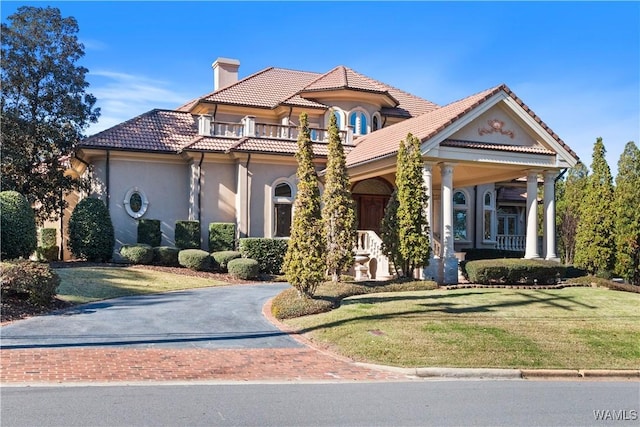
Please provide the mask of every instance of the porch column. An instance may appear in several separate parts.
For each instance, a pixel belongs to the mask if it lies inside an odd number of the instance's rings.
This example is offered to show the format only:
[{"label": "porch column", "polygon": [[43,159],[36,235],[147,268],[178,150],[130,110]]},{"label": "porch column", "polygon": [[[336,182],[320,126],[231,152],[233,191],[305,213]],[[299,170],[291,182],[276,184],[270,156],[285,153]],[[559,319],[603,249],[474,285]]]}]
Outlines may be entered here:
[{"label": "porch column", "polygon": [[422,172],[423,180],[428,198],[427,206],[425,206],[426,219],[427,219],[429,227],[428,235],[430,244],[432,249],[429,259],[429,265],[423,268],[422,279],[438,280],[438,276],[440,255],[435,253],[435,247],[433,237],[433,202],[432,175],[433,165],[430,163],[424,163]]},{"label": "porch column", "polygon": [[534,259],[539,258],[537,240],[537,230],[538,226],[537,217],[537,180],[538,172],[529,172],[527,175],[527,206],[526,243],[526,248],[524,258],[527,259]]},{"label": "porch column", "polygon": [[555,179],[556,173],[553,171],[546,171],[544,174],[544,235],[543,239],[545,247],[545,259],[555,261],[559,261],[556,252],[556,239],[555,206]]},{"label": "porch column", "polygon": [[442,185],[441,192],[442,216],[442,228],[441,232],[442,240],[442,249],[441,260],[442,268],[441,283],[448,284],[458,284],[458,260],[455,256],[453,226],[453,170],[454,166],[451,164],[444,163],[440,164]]}]

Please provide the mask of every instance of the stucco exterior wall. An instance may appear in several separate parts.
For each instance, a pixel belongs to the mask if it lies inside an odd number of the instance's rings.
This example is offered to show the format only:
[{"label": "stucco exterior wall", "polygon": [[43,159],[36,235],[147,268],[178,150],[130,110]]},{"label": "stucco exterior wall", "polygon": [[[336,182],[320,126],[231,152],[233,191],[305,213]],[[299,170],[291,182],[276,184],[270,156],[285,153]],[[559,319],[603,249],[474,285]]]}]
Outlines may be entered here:
[{"label": "stucco exterior wall", "polygon": [[236,163],[207,162],[206,159],[202,166],[201,193],[201,213],[200,215],[201,227],[202,249],[208,250],[208,227],[211,222],[223,222],[236,223]]},{"label": "stucco exterior wall", "polygon": [[[109,180],[108,184],[109,194],[109,210],[114,228],[116,241],[116,251],[124,244],[137,243],[137,220],[133,218],[126,212],[124,204],[125,195],[134,186],[145,195],[149,203],[146,212],[141,218],[150,219],[157,219],[161,221],[162,245],[174,245],[174,229],[175,221],[188,219],[189,207],[189,166],[183,161],[168,157],[165,161],[121,158],[113,156],[109,159]],[[93,175],[94,189],[93,196],[99,196],[102,200],[106,200],[107,178],[107,164],[105,158],[94,162],[94,171]]]}]

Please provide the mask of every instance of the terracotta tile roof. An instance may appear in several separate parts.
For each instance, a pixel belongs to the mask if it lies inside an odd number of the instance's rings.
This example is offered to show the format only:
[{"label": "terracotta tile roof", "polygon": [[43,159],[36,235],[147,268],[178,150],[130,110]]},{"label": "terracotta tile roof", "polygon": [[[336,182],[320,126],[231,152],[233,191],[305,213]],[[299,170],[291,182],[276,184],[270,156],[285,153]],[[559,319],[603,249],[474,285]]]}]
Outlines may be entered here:
[{"label": "terracotta tile roof", "polygon": [[481,149],[497,151],[518,152],[548,155],[552,155],[556,153],[543,147],[514,145],[493,143],[486,143],[471,141],[448,139],[440,143],[440,146],[449,147],[456,147],[474,149]]},{"label": "terracotta tile roof", "polygon": [[188,112],[201,101],[223,104],[249,106],[264,108],[274,108],[280,105],[327,109],[327,105],[300,96],[305,90],[310,91],[346,88],[387,94],[399,104],[394,108],[386,107],[381,110],[381,114],[405,118],[419,115],[437,108],[436,104],[360,74],[355,71],[343,66],[339,66],[324,74],[270,67],[242,79],[232,85],[190,101],[179,107],[177,111]]},{"label": "terracotta tile roof", "polygon": [[142,151],[177,152],[184,146],[190,143],[197,135],[197,124],[194,116],[188,113],[155,109],[91,136],[79,143],[79,148],[103,148]]},{"label": "terracotta tile roof", "polygon": [[275,108],[285,100],[289,100],[290,103],[298,102],[303,106],[319,108],[326,108],[326,106],[307,100],[295,99],[294,96],[304,87],[317,78],[318,73],[299,71],[270,67],[238,81],[234,84],[205,96],[200,99],[207,102],[236,105],[253,106],[265,108]]},{"label": "terracotta tile roof", "polygon": [[577,155],[537,116],[506,86],[502,84],[441,107],[430,111],[420,116],[408,119],[359,138],[357,146],[347,155],[347,165],[351,166],[380,158],[388,157],[397,153],[400,141],[406,138],[407,134],[411,133],[422,141],[427,140],[446,128],[485,102],[499,92],[503,91],[520,105],[530,115],[557,141],[572,155],[577,159]]},{"label": "terracotta tile roof", "polygon": [[196,151],[219,152],[225,152],[234,144],[238,142],[238,138],[232,138],[212,137],[199,135],[186,146],[182,147],[182,151]]},{"label": "terracotta tile roof", "polygon": [[385,93],[388,92],[388,87],[380,82],[358,73],[351,69],[341,65],[320,76],[314,81],[301,90],[301,92],[324,91],[328,90],[349,89],[371,92]]}]

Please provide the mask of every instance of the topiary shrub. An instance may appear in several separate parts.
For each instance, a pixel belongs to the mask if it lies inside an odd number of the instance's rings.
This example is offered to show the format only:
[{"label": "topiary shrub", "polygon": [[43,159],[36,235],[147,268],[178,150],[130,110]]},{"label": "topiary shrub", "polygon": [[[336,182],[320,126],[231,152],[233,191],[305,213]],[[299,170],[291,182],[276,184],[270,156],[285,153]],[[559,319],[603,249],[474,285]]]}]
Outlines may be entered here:
[{"label": "topiary shrub", "polygon": [[101,200],[94,198],[85,198],[78,203],[73,211],[69,221],[69,248],[74,256],[94,262],[104,262],[111,259],[115,243],[114,231],[109,212],[105,205]]},{"label": "topiary shrub", "polygon": [[219,267],[219,272],[224,273],[228,272],[227,266],[229,261],[236,259],[241,258],[241,253],[237,251],[219,251],[211,254],[214,259]]},{"label": "topiary shrub", "polygon": [[3,263],[0,275],[0,279],[2,294],[3,298],[15,295],[21,296],[25,295],[32,304],[43,306],[49,305],[52,301],[56,294],[56,291],[60,283],[60,279],[56,272],[46,264],[44,264],[25,260],[9,263]]},{"label": "topiary shrub", "polygon": [[36,249],[37,243],[37,236],[34,213],[27,199],[21,194],[15,191],[4,191],[0,193],[0,218],[1,248],[0,252],[2,259],[8,259],[27,258],[31,256]]},{"label": "topiary shrub", "polygon": [[215,261],[208,252],[198,249],[186,249],[180,251],[178,255],[178,260],[180,265],[187,268],[198,271],[211,271],[215,269]]},{"label": "topiary shrub", "polygon": [[57,228],[40,228],[40,246],[45,247],[49,247],[57,245]]},{"label": "topiary shrub", "polygon": [[234,277],[245,280],[250,279],[256,279],[260,271],[260,265],[258,261],[253,259],[243,258],[235,258],[237,259],[230,260],[227,266],[229,274],[230,274]]},{"label": "topiary shrub", "polygon": [[260,272],[270,274],[281,274],[285,254],[288,246],[288,240],[283,239],[261,238],[244,238],[239,240],[239,250],[244,258],[256,259],[260,265]]},{"label": "topiary shrub", "polygon": [[486,285],[499,284],[525,284],[532,285],[536,284],[543,285],[554,284],[565,275],[566,267],[556,262],[541,260],[509,259],[496,259],[492,260],[479,260],[467,262],[465,266],[470,282],[473,283]]},{"label": "topiary shrub", "polygon": [[151,264],[153,260],[153,256],[154,254],[153,249],[151,246],[144,244],[137,244],[135,245],[123,245],[120,249],[120,255],[128,262],[134,264]]},{"label": "topiary shrub", "polygon": [[59,260],[59,246],[57,246],[57,229],[53,228],[41,228],[40,231],[39,241],[39,245],[36,250],[37,256],[39,261],[50,262]]},{"label": "topiary shrub", "polygon": [[175,246],[181,249],[200,249],[200,221],[188,221],[176,221],[174,235],[175,233]]},{"label": "topiary shrub", "polygon": [[209,223],[209,252],[232,251],[236,249],[236,227],[234,223]]},{"label": "topiary shrub", "polygon": [[153,264],[157,265],[174,267],[175,266],[179,266],[178,257],[179,251],[181,250],[175,247],[165,246],[153,247]]},{"label": "topiary shrub", "polygon": [[161,224],[160,220],[152,219],[138,219],[137,236],[137,242],[141,244],[145,244],[153,247],[157,247],[161,245],[162,234],[161,231]]}]

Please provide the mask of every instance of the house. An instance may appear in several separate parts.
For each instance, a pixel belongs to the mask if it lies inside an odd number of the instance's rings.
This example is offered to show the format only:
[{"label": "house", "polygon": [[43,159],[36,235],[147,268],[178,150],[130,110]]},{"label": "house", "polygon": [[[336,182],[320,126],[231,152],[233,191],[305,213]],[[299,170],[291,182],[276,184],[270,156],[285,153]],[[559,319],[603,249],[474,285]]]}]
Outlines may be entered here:
[{"label": "house", "polygon": [[[328,115],[337,115],[358,214],[359,247],[373,262],[378,277],[388,274],[388,263],[380,251],[379,227],[388,200],[394,188],[398,143],[411,133],[420,139],[424,161],[423,176],[430,199],[427,209],[434,258],[423,274],[444,283],[457,283],[457,253],[466,248],[495,248],[523,250],[525,258],[556,259],[554,179],[579,160],[574,152],[505,85],[496,86],[442,106],[341,66],[323,73],[269,67],[239,80],[237,60],[218,58],[213,64],[214,90],[173,110],[152,110],[83,140],[73,162],[78,174],[90,174],[94,195],[105,200],[116,231],[117,245],[136,242],[138,218],[160,219],[164,244],[173,245],[173,227],[176,220],[193,219],[202,222],[202,241],[206,243],[208,222],[235,222],[240,237],[288,237],[296,188],[296,146],[298,116],[304,111],[308,114],[318,171],[322,171],[326,160]],[[542,245],[538,242],[537,210],[539,182],[543,189],[544,223]]]}]

